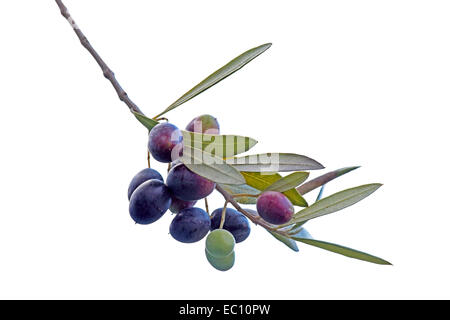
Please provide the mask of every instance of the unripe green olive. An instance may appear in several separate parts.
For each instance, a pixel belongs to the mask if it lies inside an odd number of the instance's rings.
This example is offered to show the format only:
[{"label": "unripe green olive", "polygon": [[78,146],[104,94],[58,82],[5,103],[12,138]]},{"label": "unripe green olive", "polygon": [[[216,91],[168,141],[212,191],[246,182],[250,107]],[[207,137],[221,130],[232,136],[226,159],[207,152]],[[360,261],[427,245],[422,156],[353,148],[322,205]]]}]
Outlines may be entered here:
[{"label": "unripe green olive", "polygon": [[207,249],[205,249],[205,252],[207,259],[212,266],[216,269],[220,271],[226,271],[232,268],[234,264],[235,260],[235,252],[233,251],[227,256],[220,258],[213,256],[209,253]]},{"label": "unripe green olive", "polygon": [[216,229],[209,233],[206,239],[206,249],[210,255],[218,258],[222,258],[227,256],[233,252],[235,244],[235,240],[232,234],[228,231],[224,229]]}]

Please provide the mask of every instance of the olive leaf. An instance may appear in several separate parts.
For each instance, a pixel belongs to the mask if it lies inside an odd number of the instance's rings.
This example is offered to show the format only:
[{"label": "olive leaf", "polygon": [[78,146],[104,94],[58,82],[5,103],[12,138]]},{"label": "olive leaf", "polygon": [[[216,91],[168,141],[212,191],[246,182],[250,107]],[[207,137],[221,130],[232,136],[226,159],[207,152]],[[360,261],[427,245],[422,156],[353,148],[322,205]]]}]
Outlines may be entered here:
[{"label": "olive leaf", "polygon": [[231,165],[240,171],[253,172],[283,172],[307,170],[315,170],[324,168],[319,162],[306,156],[289,153],[266,153],[262,154],[250,155],[242,157],[238,157],[227,159],[227,163]]},{"label": "olive leaf", "polygon": [[[256,172],[241,172],[241,173],[245,180],[246,184],[261,191],[265,190],[275,182],[283,178],[281,175],[277,173],[268,174]],[[306,201],[294,188],[283,192],[284,195],[290,200],[293,205],[304,207],[308,206]]]},{"label": "olive leaf", "polygon": [[200,149],[213,155],[221,158],[230,157],[247,151],[257,144],[257,140],[248,137],[233,135],[218,135],[204,134],[185,131],[182,131],[184,145],[190,146],[192,148]]},{"label": "olive leaf", "polygon": [[303,225],[308,221],[302,221],[304,222],[295,223],[294,225],[290,225],[287,227],[281,229],[288,231],[289,234],[291,235],[295,235],[302,230],[303,230]]},{"label": "olive leaf", "polygon": [[302,229],[297,230],[295,234],[291,237],[293,237],[308,239],[313,239],[311,235],[305,228],[300,228]]},{"label": "olive leaf", "polygon": [[[245,184],[241,185],[236,185],[220,184],[221,187],[226,191],[232,195],[241,194],[259,195],[260,191],[250,186]],[[255,197],[243,196],[241,197],[234,197],[234,201],[235,199],[238,203],[245,204],[256,204],[257,198]]]},{"label": "olive leaf", "polygon": [[294,251],[297,252],[299,251],[296,241],[293,240],[289,238],[274,232],[267,230],[271,235],[281,242]]},{"label": "olive leaf", "polygon": [[139,113],[132,111],[133,114],[141,124],[145,126],[149,131],[158,124],[160,123],[158,122],[153,119],[151,119]]},{"label": "olive leaf", "polygon": [[[290,238],[268,230],[267,231],[278,240],[283,243],[294,251],[298,252],[299,250],[296,241]],[[308,231],[304,228],[302,228],[296,232],[294,236],[301,238],[310,239],[312,239],[312,237]]]},{"label": "olive leaf", "polygon": [[303,237],[296,236],[291,238],[292,239],[303,243],[323,249],[352,258],[364,261],[382,265],[391,265],[391,263],[385,260],[375,256],[353,249],[336,244],[331,243],[319,240],[312,239]]},{"label": "olive leaf", "polygon": [[381,184],[376,183],[374,184],[369,184],[356,187],[341,191],[316,202],[310,206],[296,213],[288,224],[291,224],[310,220],[325,215],[341,210],[354,204],[367,197],[381,187]]},{"label": "olive leaf", "polygon": [[199,149],[195,149],[185,145],[183,147],[183,155],[179,158],[190,170],[199,175],[214,182],[235,185],[240,185],[245,184],[245,180],[241,174],[233,167],[225,163],[223,159],[214,156]]},{"label": "olive leaf", "polygon": [[210,75],[190,90],[155,117],[157,118],[170,111],[174,109],[193,98],[199,94],[213,86],[226,78],[232,74],[240,69],[248,63],[267,50],[271,45],[271,43],[267,43],[249,50],[240,55]]},{"label": "olive leaf", "polygon": [[304,172],[295,172],[287,176],[280,179],[272,184],[263,191],[273,191],[284,192],[296,187],[302,183],[308,178],[309,174],[310,173]]},{"label": "olive leaf", "polygon": [[325,184],[339,177],[356,169],[361,168],[358,166],[354,166],[352,167],[347,167],[332,171],[311,180],[298,187],[297,190],[300,194],[304,195],[313,190],[324,185]]}]

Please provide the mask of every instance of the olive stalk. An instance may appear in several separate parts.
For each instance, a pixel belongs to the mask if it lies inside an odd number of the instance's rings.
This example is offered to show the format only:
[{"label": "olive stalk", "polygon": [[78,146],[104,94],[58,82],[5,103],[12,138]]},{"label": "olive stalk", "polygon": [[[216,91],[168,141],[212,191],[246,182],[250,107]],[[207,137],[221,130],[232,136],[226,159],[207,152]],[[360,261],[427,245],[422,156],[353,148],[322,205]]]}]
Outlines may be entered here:
[{"label": "olive stalk", "polygon": [[205,197],[204,200],[205,206],[205,210],[208,214],[209,215],[210,215],[209,208],[209,206],[207,197]]},{"label": "olive stalk", "polygon": [[224,223],[225,223],[226,215],[226,211],[228,203],[228,201],[225,201],[224,205],[222,210],[220,223],[219,228],[219,229],[223,229]]}]

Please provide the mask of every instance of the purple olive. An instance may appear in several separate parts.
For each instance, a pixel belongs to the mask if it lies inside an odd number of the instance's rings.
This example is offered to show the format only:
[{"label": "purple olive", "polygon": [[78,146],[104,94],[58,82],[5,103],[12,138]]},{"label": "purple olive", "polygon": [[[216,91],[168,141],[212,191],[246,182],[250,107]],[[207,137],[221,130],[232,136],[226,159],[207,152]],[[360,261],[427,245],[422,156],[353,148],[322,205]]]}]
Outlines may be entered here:
[{"label": "purple olive", "polygon": [[286,223],[291,220],[294,213],[294,208],[292,204],[288,198],[283,194],[279,192],[271,191],[266,191],[261,194],[258,198],[257,203],[257,211],[260,216],[266,221],[272,224],[278,225]]},{"label": "purple olive", "polygon": [[206,197],[213,192],[216,184],[213,182],[201,176],[196,174],[188,169],[184,164],[178,164],[172,168],[169,172],[167,179],[167,184],[173,195],[177,198],[181,200],[188,201],[192,201],[199,200]]},{"label": "purple olive", "polygon": [[152,223],[160,219],[169,208],[172,200],[170,192],[167,186],[160,180],[152,179],[154,180],[149,180],[140,185],[133,193],[130,200],[129,209],[130,215],[135,222],[139,224],[144,224],[144,225]]},{"label": "purple olive", "polygon": [[177,159],[182,151],[182,145],[183,137],[181,131],[177,127],[172,124],[168,123],[163,123],[155,126],[150,132],[149,136],[148,149],[152,155],[156,160],[160,162],[167,163],[171,162]]},{"label": "purple olive", "polygon": [[136,189],[139,186],[146,181],[153,179],[158,179],[156,180],[164,181],[163,178],[159,172],[155,170],[150,168],[147,168],[140,171],[140,172],[135,175],[130,183],[128,190],[128,199],[130,199],[132,194]]},{"label": "purple olive", "polygon": [[194,207],[194,205],[198,202],[196,201],[187,201],[181,200],[175,197],[172,197],[172,203],[169,209],[172,213],[178,213],[183,210],[185,209]]},{"label": "purple olive", "polygon": [[191,243],[196,242],[202,239],[206,236],[209,231],[210,227],[210,218],[208,214],[202,209],[198,208],[189,208],[181,211],[176,215],[172,222],[170,226],[170,233],[175,240],[185,243]]}]

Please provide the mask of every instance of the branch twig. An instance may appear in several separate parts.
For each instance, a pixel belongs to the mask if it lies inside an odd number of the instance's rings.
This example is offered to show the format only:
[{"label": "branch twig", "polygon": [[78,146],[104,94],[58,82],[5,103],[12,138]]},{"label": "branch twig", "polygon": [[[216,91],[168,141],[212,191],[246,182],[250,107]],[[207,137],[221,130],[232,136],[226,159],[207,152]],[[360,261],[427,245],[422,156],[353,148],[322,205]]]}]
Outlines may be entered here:
[{"label": "branch twig", "polygon": [[70,24],[74,30],[79,39],[81,43],[93,57],[101,68],[103,73],[106,78],[110,81],[118,95],[120,100],[124,102],[129,108],[131,111],[143,114],[136,104],[129,98],[127,94],[121,86],[117,80],[113,72],[104,61],[92,46],[86,37],[77,25],[74,20],[71,16],[67,8],[61,0],[55,0],[61,12],[61,14]]}]

